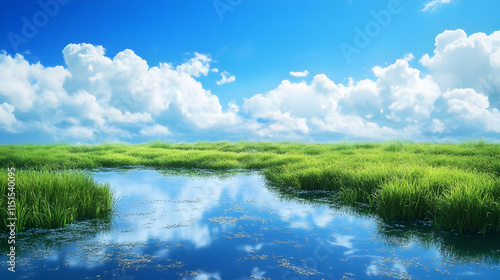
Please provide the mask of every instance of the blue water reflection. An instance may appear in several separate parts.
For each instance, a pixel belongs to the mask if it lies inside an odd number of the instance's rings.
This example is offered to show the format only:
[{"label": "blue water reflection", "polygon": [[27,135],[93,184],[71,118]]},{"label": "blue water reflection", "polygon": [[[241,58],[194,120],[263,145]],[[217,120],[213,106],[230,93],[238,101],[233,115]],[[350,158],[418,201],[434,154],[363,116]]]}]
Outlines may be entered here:
[{"label": "blue water reflection", "polygon": [[329,199],[330,195],[304,192],[295,194],[267,185],[261,174],[248,172],[230,175],[200,174],[203,176],[190,176],[169,171],[159,171],[144,169],[122,170],[111,169],[94,171],[95,179],[111,184],[121,198],[112,221],[106,219],[77,222],[63,229],[49,230],[30,230],[19,235],[19,249],[18,272],[9,274],[3,255],[0,276],[4,279],[193,279],[201,280],[220,279],[372,279],[386,278],[407,279],[496,279],[500,273],[500,244],[498,236],[491,236],[487,239],[440,234],[407,224],[387,223],[372,216],[341,207]]}]

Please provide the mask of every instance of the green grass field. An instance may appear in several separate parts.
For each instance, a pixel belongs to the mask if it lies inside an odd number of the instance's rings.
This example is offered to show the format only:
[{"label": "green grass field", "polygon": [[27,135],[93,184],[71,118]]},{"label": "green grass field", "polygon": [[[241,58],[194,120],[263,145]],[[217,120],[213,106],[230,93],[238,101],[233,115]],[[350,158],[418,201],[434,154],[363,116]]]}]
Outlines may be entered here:
[{"label": "green grass field", "polygon": [[[142,166],[214,169],[248,169],[261,170],[268,180],[279,186],[289,186],[304,189],[322,189],[333,190],[340,200],[351,205],[362,203],[369,205],[374,213],[386,219],[419,219],[431,221],[436,228],[466,232],[500,232],[500,145],[474,141],[458,144],[433,144],[394,141],[383,143],[357,143],[317,144],[250,142],[202,142],[191,144],[175,144],[159,142],[136,145],[117,144],[81,145],[56,144],[52,145],[0,145],[0,167],[5,170],[10,167],[18,169],[50,170],[85,169],[100,167]],[[45,180],[39,179],[40,185]]]}]

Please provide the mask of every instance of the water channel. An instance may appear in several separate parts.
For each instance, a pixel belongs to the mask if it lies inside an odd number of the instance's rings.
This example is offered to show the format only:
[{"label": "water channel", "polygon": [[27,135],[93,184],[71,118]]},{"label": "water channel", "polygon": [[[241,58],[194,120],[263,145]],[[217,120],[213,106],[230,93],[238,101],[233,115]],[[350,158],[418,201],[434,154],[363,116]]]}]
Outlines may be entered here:
[{"label": "water channel", "polygon": [[6,244],[2,245],[0,279],[181,279],[211,280],[226,279],[482,279],[498,279],[500,275],[500,235],[476,236],[437,231],[422,222],[391,222],[382,220],[359,207],[342,206],[327,192],[298,191],[271,186],[259,172],[239,171],[224,173],[189,170],[159,170],[135,168],[131,169],[100,169],[92,172],[97,180],[109,183],[121,198],[113,215],[104,219],[79,221],[61,229],[32,229],[19,233],[17,239],[17,264],[15,273],[8,272],[5,253]]}]

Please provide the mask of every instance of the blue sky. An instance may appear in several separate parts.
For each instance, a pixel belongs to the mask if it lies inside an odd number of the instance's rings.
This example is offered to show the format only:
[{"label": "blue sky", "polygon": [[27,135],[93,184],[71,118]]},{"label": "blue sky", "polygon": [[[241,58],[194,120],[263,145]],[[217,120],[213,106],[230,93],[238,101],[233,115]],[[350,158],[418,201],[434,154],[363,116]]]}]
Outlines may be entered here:
[{"label": "blue sky", "polygon": [[500,131],[500,37],[498,15],[499,1],[434,0],[334,1],[267,1],[251,0],[163,1],[110,1],[42,0],[38,1],[0,1],[0,103],[0,143],[47,143],[51,142],[96,143],[107,141],[141,142],[159,139],[167,141],[225,140],[318,141],[409,139],[430,142],[452,142],[475,138],[497,141]]}]

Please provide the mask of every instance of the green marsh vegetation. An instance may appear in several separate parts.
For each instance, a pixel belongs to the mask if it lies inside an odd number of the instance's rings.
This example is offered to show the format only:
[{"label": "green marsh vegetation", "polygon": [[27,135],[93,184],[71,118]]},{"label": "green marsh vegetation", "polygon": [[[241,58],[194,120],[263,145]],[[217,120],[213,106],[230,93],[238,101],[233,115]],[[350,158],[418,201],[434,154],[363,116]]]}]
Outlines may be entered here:
[{"label": "green marsh vegetation", "polygon": [[0,145],[0,156],[1,168],[60,170],[108,167],[141,166],[190,168],[224,170],[235,169],[261,170],[266,178],[275,185],[300,189],[321,189],[334,191],[338,200],[349,205],[365,205],[382,218],[407,220],[418,219],[431,222],[436,228],[461,232],[500,232],[500,145],[474,141],[458,144],[436,144],[393,141],[384,143],[357,143],[345,142],[334,144],[273,143],[267,142],[198,142],[193,144],[156,142],[136,145],[118,144],[84,145],[55,144],[51,145]]},{"label": "green marsh vegetation", "polygon": [[[109,185],[96,182],[89,174],[75,171],[64,171],[60,172],[45,170],[19,170],[15,172],[16,183],[15,196],[16,209],[15,213],[16,221],[16,230],[21,230],[27,228],[58,228],[63,227],[75,220],[100,218],[110,213],[115,203],[115,199]],[[8,184],[8,172],[3,168],[0,172],[0,192],[3,196],[0,202],[0,229],[7,229],[9,215],[7,202]]]}]

